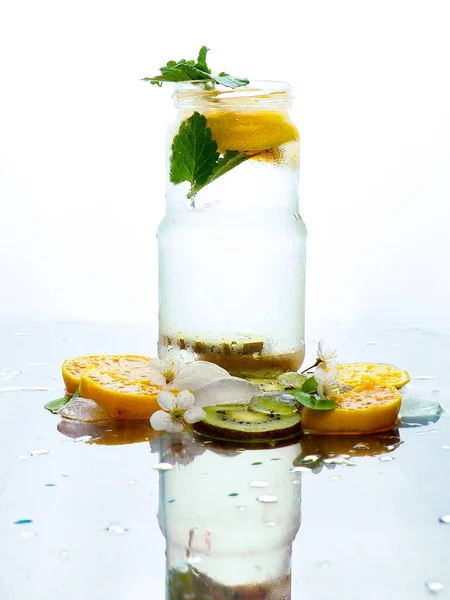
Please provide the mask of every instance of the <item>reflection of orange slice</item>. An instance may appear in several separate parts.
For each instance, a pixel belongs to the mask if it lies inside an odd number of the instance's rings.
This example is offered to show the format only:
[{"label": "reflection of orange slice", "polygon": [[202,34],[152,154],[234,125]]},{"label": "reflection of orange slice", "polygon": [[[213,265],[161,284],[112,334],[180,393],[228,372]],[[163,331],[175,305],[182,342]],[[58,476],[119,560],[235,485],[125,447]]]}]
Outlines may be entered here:
[{"label": "reflection of orange slice", "polygon": [[149,383],[150,368],[147,364],[147,368],[138,367],[134,369],[108,369],[92,367],[83,371],[80,382],[80,396],[94,400],[107,411],[115,420],[133,420],[148,419],[159,407],[157,400],[157,394],[162,388]]},{"label": "reflection of orange slice", "polygon": [[393,429],[398,423],[398,415],[401,404],[401,394],[394,386],[376,386],[370,387],[366,386],[353,389],[333,398],[338,408],[328,411],[315,410],[304,407],[302,413],[302,427],[310,433],[331,434],[346,434],[373,433]]},{"label": "reflection of orange slice", "polygon": [[224,111],[207,115],[208,125],[212,131],[213,137],[216,141],[220,150],[237,150],[241,152],[257,152],[277,147],[288,142],[299,140],[299,133],[295,126],[289,119],[286,113],[271,111],[238,112]]},{"label": "reflection of orange slice", "polygon": [[138,366],[148,366],[150,359],[144,356],[134,355],[117,355],[105,354],[103,355],[81,356],[66,360],[62,366],[62,373],[67,392],[70,395],[74,394],[80,383],[80,378],[83,371],[87,368],[92,366],[102,368],[132,368]]},{"label": "reflection of orange slice", "polygon": [[352,387],[363,385],[392,386],[400,388],[410,381],[410,377],[408,372],[392,365],[387,364],[367,363],[349,363],[347,364],[336,365],[338,372],[337,376],[338,380]]}]

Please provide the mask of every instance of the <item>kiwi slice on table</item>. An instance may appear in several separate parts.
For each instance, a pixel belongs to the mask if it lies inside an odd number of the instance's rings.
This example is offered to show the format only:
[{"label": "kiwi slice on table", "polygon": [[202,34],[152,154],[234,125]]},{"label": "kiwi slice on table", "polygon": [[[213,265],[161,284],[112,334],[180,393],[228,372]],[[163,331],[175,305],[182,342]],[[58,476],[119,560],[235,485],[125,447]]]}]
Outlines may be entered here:
[{"label": "kiwi slice on table", "polygon": [[299,404],[292,395],[286,393],[282,394],[274,392],[264,392],[256,395],[252,398],[248,406],[249,410],[252,411],[268,415],[279,415],[283,417],[292,415],[298,412]]},{"label": "kiwi slice on table", "polygon": [[205,407],[206,417],[201,421],[194,424],[194,430],[198,433],[218,440],[231,440],[245,442],[256,442],[264,440],[277,440],[290,437],[300,432],[300,415],[297,413],[285,416],[275,412],[268,414],[254,411],[243,405],[217,405]]}]

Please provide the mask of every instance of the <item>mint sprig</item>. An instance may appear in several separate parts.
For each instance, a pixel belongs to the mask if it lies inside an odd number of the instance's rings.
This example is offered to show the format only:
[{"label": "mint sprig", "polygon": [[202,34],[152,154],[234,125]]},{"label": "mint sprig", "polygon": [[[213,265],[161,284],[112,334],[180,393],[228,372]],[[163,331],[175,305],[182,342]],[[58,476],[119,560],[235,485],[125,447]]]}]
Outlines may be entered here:
[{"label": "mint sprig", "polygon": [[168,82],[201,81],[210,82],[222,85],[230,88],[234,88],[247,85],[250,80],[243,78],[239,78],[233,77],[223,71],[217,76],[212,75],[206,61],[206,57],[208,49],[205,45],[200,49],[197,61],[182,59],[178,61],[170,61],[164,66],[160,68],[161,75],[143,78],[143,81],[147,81],[154,85],[161,87],[163,83]]},{"label": "mint sprig", "polygon": [[336,403],[332,400],[323,400],[312,395],[299,390],[293,390],[288,393],[292,394],[299,403],[308,408],[315,410],[332,410],[336,408]]},{"label": "mint sprig", "polygon": [[243,162],[249,158],[245,152],[227,151],[222,157],[218,151],[217,142],[213,139],[211,129],[208,125],[206,117],[195,111],[191,116],[182,123],[172,143],[172,153],[170,159],[170,181],[176,185],[186,181],[192,184],[186,198],[191,199],[204,187]]},{"label": "mint sprig", "polygon": [[67,394],[64,397],[50,401],[44,405],[44,408],[48,410],[54,414],[57,414],[62,407],[66,404],[73,398],[79,397],[79,389],[78,387],[73,395]]}]

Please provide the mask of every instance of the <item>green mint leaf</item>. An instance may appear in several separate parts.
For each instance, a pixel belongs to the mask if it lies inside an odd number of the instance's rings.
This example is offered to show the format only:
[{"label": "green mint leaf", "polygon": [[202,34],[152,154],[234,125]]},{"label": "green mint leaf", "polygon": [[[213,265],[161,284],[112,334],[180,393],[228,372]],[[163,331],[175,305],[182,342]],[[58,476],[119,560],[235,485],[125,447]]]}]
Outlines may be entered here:
[{"label": "green mint leaf", "polygon": [[307,393],[314,393],[317,389],[318,384],[314,377],[315,376],[312,376],[308,378],[304,382],[301,387],[301,391]]},{"label": "green mint leaf", "polygon": [[233,88],[244,86],[249,84],[249,80],[244,78],[239,78],[233,77],[225,73],[222,73],[217,76],[214,76],[214,79],[217,83],[226,87]]},{"label": "green mint leaf", "polygon": [[299,403],[308,408],[315,410],[331,410],[336,408],[335,402],[331,400],[324,400],[318,399],[311,395],[301,391],[293,391],[292,394]]},{"label": "green mint leaf", "polygon": [[192,116],[187,119],[181,124],[178,132],[173,140],[170,161],[170,182],[177,184],[187,181],[191,184],[191,191],[196,186],[204,186],[216,167],[219,156],[217,143],[212,137],[212,132],[208,126],[206,117],[195,111]]},{"label": "green mint leaf", "polygon": [[73,398],[79,397],[79,387],[72,396],[67,393],[64,397],[50,401],[44,405],[44,408],[48,410],[54,414],[57,414],[62,407],[66,404]]},{"label": "green mint leaf", "polygon": [[227,151],[223,157],[219,158],[211,174],[205,183],[198,183],[192,187],[187,196],[189,198],[191,198],[206,185],[212,182],[249,158],[249,156],[245,153],[241,153],[238,151]]},{"label": "green mint leaf", "polygon": [[205,46],[204,46],[200,49],[199,54],[197,59],[196,68],[209,74],[211,73],[211,71],[208,66],[206,62],[206,56],[209,49]]},{"label": "green mint leaf", "polygon": [[154,85],[161,87],[164,82],[203,81],[217,83],[224,86],[232,88],[246,85],[250,82],[246,79],[232,77],[224,71],[217,76],[212,75],[210,70],[206,62],[206,57],[208,49],[205,45],[200,49],[197,61],[192,60],[188,61],[184,59],[177,61],[170,61],[164,66],[160,68],[161,75],[143,78],[143,81],[147,81]]}]

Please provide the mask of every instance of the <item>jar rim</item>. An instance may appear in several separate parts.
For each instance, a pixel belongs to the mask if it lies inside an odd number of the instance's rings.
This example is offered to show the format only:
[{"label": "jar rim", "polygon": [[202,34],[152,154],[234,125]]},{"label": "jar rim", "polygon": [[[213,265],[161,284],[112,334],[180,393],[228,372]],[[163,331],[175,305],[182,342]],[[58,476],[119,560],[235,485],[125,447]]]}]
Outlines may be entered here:
[{"label": "jar rim", "polygon": [[175,107],[188,108],[200,103],[215,104],[219,102],[228,106],[264,105],[279,104],[290,105],[293,99],[292,92],[292,87],[288,82],[269,80],[251,80],[247,85],[234,88],[229,88],[222,85],[215,85],[211,87],[206,87],[204,79],[195,81],[176,82],[173,96]]}]

